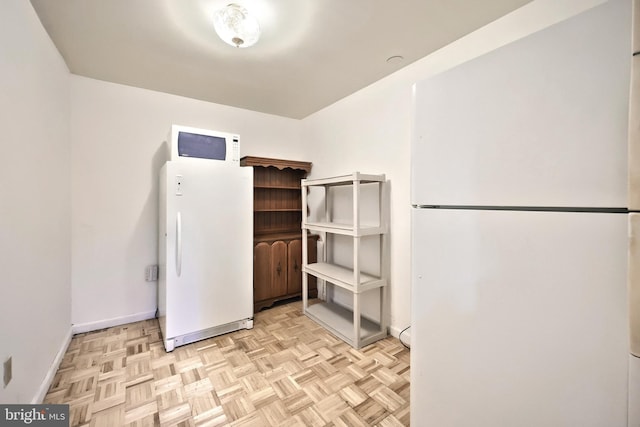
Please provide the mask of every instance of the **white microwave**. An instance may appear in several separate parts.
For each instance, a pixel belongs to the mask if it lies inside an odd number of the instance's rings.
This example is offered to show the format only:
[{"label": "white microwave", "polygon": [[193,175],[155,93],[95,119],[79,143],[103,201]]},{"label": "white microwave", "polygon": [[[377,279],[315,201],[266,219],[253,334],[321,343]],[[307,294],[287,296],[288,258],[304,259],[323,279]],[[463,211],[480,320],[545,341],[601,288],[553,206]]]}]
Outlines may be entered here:
[{"label": "white microwave", "polygon": [[195,158],[224,161],[239,165],[240,147],[239,135],[232,134],[224,132],[201,129],[177,125],[172,125],[169,137],[170,149],[170,157],[171,161]]}]

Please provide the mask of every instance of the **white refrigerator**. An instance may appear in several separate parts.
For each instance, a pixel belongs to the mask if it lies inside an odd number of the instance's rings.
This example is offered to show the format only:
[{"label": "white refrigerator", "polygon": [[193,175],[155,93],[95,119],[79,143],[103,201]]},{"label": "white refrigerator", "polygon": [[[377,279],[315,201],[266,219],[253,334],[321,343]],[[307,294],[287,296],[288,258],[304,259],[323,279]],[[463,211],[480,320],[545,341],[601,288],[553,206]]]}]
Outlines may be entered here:
[{"label": "white refrigerator", "polygon": [[412,241],[411,424],[418,426],[456,427],[537,426],[570,427],[609,427],[640,426],[640,350],[638,309],[640,251],[633,243],[639,236],[638,211],[628,204],[628,163],[633,169],[640,166],[628,156],[629,94],[631,67],[631,1],[614,0],[414,85],[414,123],[412,139]]},{"label": "white refrigerator", "polygon": [[234,162],[191,158],[187,160],[168,161],[160,170],[159,265],[158,315],[166,351],[172,351],[175,347],[240,329],[253,327],[253,168],[240,167]]}]

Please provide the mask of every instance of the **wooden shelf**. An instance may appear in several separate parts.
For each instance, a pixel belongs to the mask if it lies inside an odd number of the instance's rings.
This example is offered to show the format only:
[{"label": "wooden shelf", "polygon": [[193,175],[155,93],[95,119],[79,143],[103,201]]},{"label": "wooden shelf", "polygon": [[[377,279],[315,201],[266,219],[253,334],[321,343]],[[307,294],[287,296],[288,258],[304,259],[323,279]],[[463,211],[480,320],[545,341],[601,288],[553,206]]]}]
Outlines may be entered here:
[{"label": "wooden shelf", "polygon": [[254,243],[263,242],[271,243],[275,241],[282,240],[287,240],[301,239],[302,235],[301,231],[291,233],[293,232],[274,233],[258,235],[254,235]]},{"label": "wooden shelf", "polygon": [[320,302],[315,304],[309,305],[306,309],[305,314],[337,336],[348,343],[353,347],[360,348],[387,336],[386,330],[381,330],[381,325],[361,316],[360,333],[360,339],[359,343],[355,342],[353,338],[353,311],[332,302]]},{"label": "wooden shelf", "polygon": [[293,209],[284,208],[280,209],[280,208],[271,209],[267,208],[268,209],[254,209],[254,212],[258,213],[279,212],[294,212],[301,213],[301,209],[299,207],[298,209],[292,208]]},{"label": "wooden shelf", "polygon": [[300,185],[296,186],[280,185],[262,185],[256,184],[258,185],[254,185],[254,189],[262,189],[287,190],[291,190],[300,191],[301,187]]},{"label": "wooden shelf", "polygon": [[311,171],[312,163],[310,162],[279,159],[250,156],[246,156],[241,159],[241,166],[273,167],[282,170],[287,168],[305,171],[304,172],[306,176]]}]

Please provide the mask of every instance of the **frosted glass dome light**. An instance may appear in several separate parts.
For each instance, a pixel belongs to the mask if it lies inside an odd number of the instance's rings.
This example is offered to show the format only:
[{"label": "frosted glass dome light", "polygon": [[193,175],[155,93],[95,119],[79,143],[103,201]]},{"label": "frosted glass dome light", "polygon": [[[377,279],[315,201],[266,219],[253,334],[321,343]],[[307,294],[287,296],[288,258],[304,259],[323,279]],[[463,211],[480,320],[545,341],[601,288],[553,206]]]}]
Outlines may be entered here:
[{"label": "frosted glass dome light", "polygon": [[214,28],[219,37],[224,41],[230,45],[241,48],[245,48],[253,45],[258,41],[260,34],[260,30],[257,19],[253,16],[249,14],[245,8],[237,4],[232,3],[217,11],[214,16]]}]

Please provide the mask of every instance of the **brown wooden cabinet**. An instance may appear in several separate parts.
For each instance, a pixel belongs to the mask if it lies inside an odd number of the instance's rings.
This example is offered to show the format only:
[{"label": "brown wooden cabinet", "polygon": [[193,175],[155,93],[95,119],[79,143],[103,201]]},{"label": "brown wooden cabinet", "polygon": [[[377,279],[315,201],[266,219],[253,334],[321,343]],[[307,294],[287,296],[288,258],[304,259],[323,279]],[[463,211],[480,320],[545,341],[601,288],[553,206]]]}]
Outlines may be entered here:
[{"label": "brown wooden cabinet", "polygon": [[[276,301],[301,296],[302,284],[302,232],[301,228],[302,216],[301,180],[310,172],[312,163],[249,156],[241,158],[241,166],[254,166],[254,311],[270,306]],[[309,235],[308,242],[309,251],[308,258],[309,263],[317,261],[316,244],[319,236]],[[311,297],[317,295],[316,284],[315,280],[309,283]]]}]

